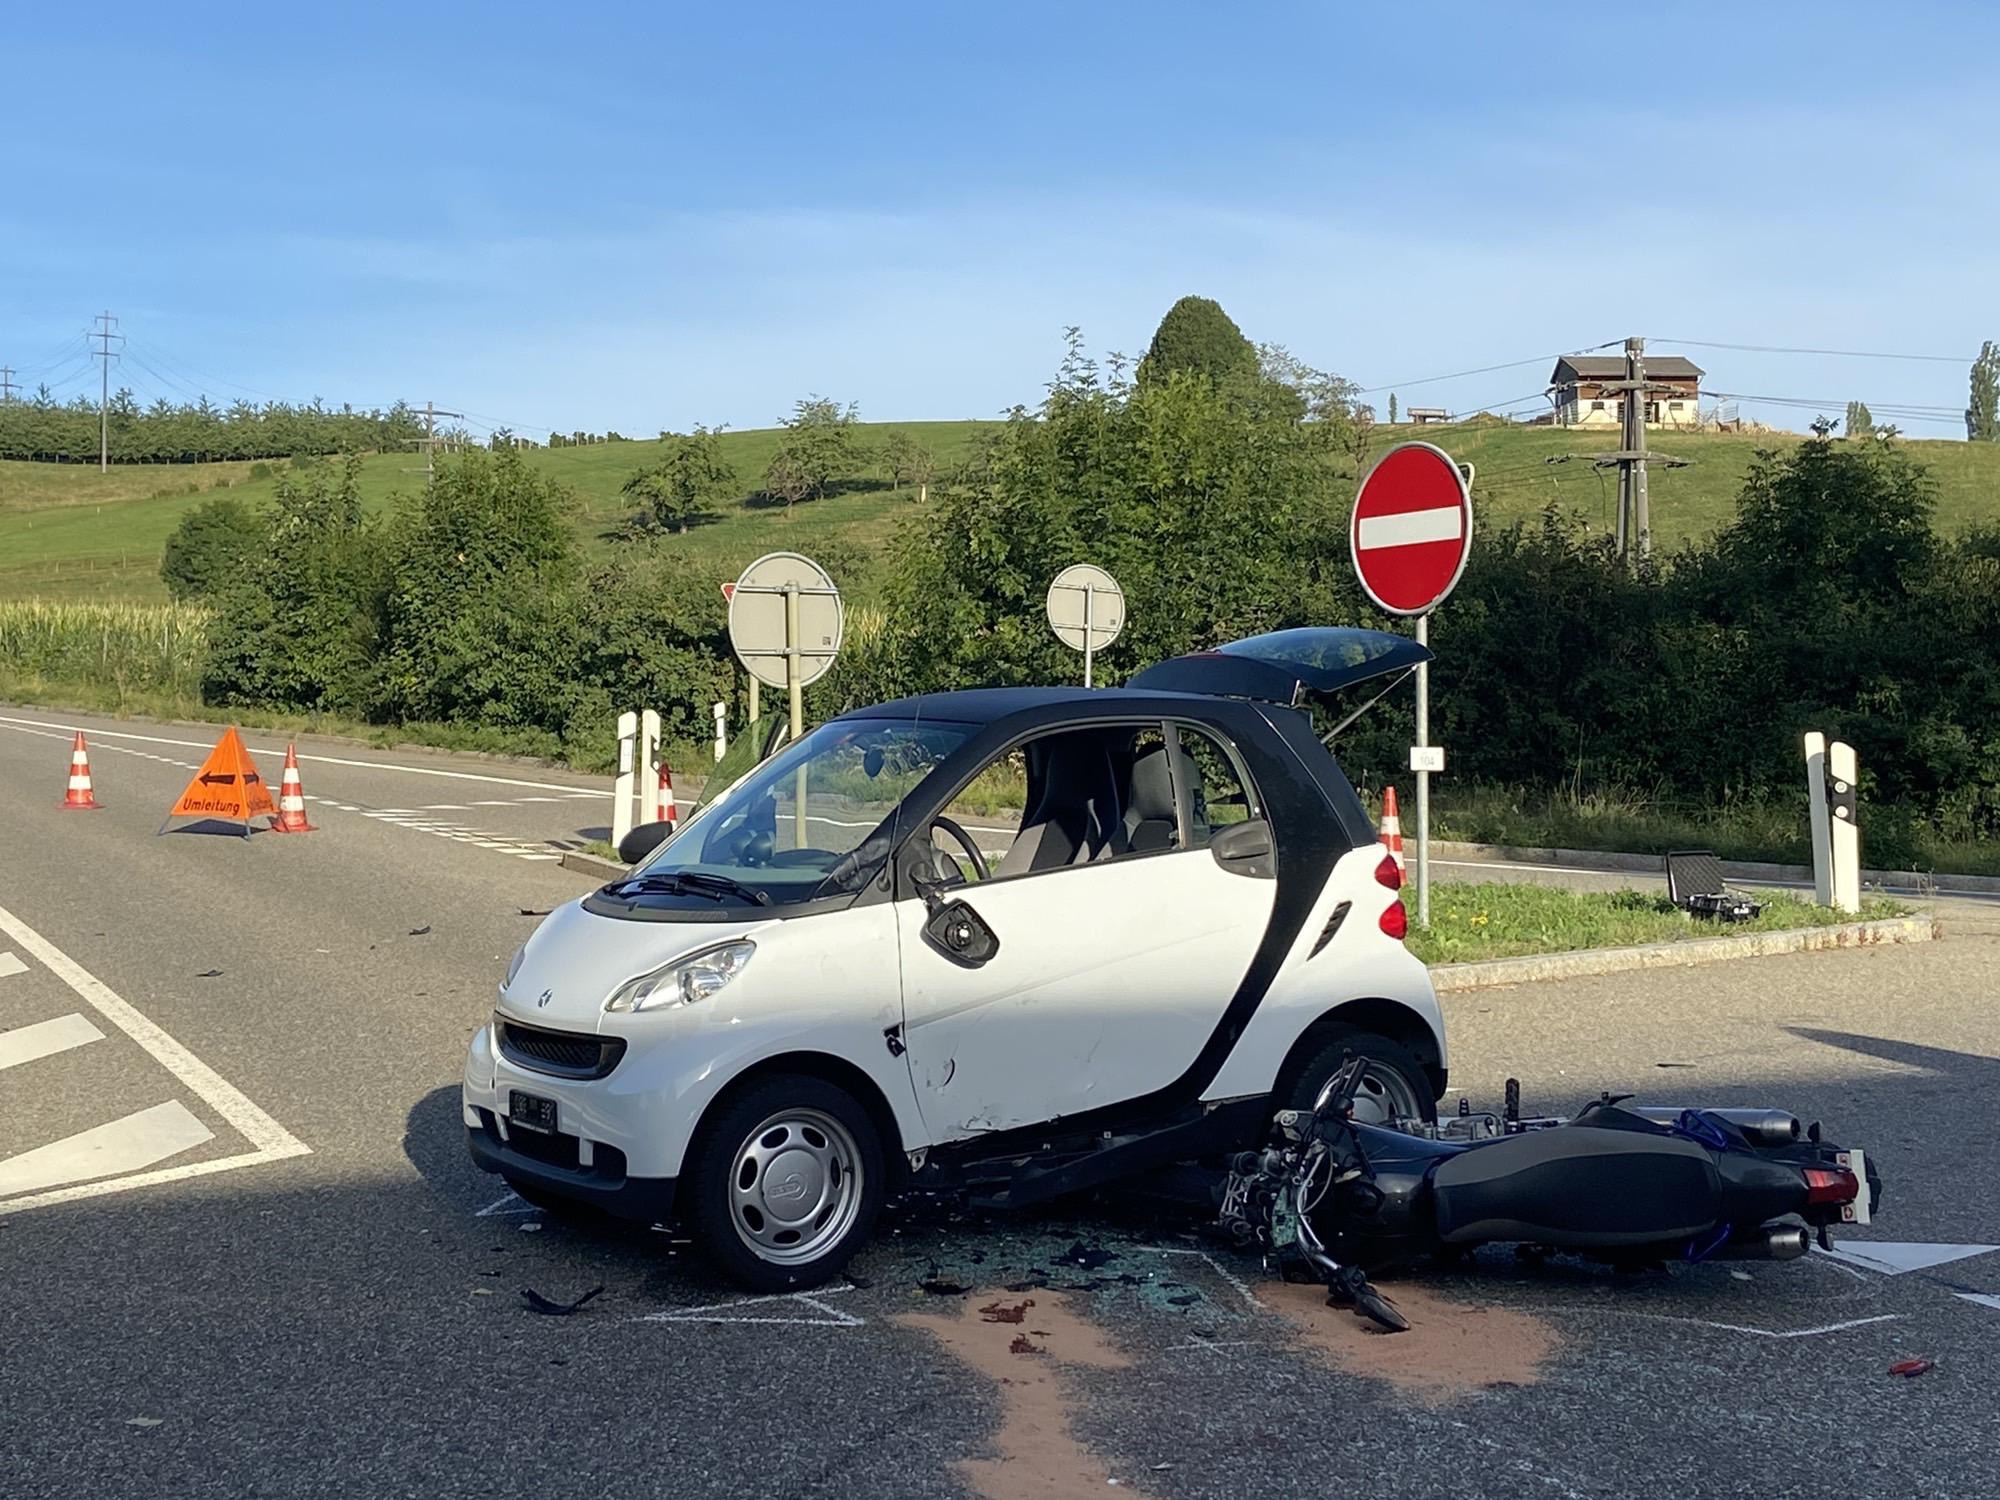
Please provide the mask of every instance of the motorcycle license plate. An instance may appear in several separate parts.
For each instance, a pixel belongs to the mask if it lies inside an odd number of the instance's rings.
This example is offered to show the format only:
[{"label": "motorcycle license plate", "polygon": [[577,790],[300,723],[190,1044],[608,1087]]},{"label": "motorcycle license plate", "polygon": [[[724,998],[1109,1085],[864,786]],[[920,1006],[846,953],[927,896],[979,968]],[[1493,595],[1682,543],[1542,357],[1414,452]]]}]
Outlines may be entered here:
[{"label": "motorcycle license plate", "polygon": [[543,1134],[553,1134],[557,1128],[557,1104],[554,1100],[516,1090],[510,1093],[509,1121],[513,1125]]},{"label": "motorcycle license plate", "polygon": [[1870,1192],[1866,1171],[1865,1152],[1859,1148],[1842,1153],[1838,1159],[1839,1163],[1852,1171],[1860,1185],[1856,1199],[1842,1208],[1842,1222],[1863,1225],[1870,1223]]}]

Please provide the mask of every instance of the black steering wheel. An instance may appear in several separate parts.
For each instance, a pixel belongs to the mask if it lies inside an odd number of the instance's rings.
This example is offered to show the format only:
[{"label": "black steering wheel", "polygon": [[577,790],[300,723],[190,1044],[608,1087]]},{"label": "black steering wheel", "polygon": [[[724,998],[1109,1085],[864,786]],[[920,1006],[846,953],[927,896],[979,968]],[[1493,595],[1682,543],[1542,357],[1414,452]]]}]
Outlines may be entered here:
[{"label": "black steering wheel", "polygon": [[990,871],[984,856],[964,828],[951,818],[940,815],[932,820],[932,829],[942,829],[958,844],[968,857],[980,881],[991,879]]}]

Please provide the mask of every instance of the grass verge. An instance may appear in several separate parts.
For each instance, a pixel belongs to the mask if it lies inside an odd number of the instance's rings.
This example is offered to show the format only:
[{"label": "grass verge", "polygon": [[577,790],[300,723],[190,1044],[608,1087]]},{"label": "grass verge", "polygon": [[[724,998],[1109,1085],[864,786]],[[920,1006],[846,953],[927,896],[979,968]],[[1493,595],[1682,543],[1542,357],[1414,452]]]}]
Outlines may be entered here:
[{"label": "grass verge", "polygon": [[[1782,892],[1757,892],[1766,909],[1753,921],[1731,925],[1697,919],[1672,906],[1664,897],[1637,891],[1580,891],[1534,884],[1445,882],[1431,887],[1431,928],[1417,927],[1413,909],[1407,947],[1427,964],[1448,964],[1594,948],[1617,947],[1838,924],[1854,919]],[[1907,915],[1909,907],[1881,897],[1864,898],[1861,921]],[[1414,903],[1414,891],[1404,889],[1405,905]]]}]

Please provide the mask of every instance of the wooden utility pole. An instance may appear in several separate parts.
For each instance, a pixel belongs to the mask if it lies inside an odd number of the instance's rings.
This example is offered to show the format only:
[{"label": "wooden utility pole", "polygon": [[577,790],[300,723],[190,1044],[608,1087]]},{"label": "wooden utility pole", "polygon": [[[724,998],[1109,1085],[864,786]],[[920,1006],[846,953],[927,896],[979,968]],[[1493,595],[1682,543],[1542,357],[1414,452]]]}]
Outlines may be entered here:
[{"label": "wooden utility pole", "polygon": [[1585,457],[1599,468],[1615,465],[1619,471],[1618,504],[1615,526],[1616,550],[1621,559],[1647,561],[1652,553],[1647,466],[1686,467],[1687,460],[1649,453],[1647,446],[1647,397],[1652,386],[1647,380],[1644,362],[1645,339],[1629,336],[1624,342],[1625,372],[1622,380],[1602,382],[1601,389],[1619,394],[1621,418],[1619,450],[1591,455],[1567,454],[1551,456],[1546,462],[1557,463]]},{"label": "wooden utility pole", "polygon": [[14,398],[13,392],[18,388],[11,379],[12,371],[12,366],[0,366],[0,403],[10,403]]}]

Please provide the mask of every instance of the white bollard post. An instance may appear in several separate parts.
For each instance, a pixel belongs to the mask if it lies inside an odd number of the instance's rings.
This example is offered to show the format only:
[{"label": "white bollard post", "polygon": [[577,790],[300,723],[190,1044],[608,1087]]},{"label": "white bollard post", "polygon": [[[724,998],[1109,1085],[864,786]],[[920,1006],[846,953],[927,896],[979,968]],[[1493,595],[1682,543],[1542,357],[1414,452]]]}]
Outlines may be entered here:
[{"label": "white bollard post", "polygon": [[1830,874],[1831,845],[1829,838],[1829,816],[1826,793],[1826,736],[1815,730],[1806,734],[1803,741],[1808,789],[1808,803],[1815,903],[1824,907],[1832,905],[1832,888]]},{"label": "white bollard post", "polygon": [[724,758],[727,748],[726,724],[727,720],[727,707],[724,702],[718,701],[711,706],[714,722],[714,758],[718,763]]},{"label": "white bollard post", "polygon": [[648,707],[641,715],[639,775],[639,792],[640,804],[637,821],[642,823],[659,821],[661,817],[660,802],[660,750],[661,720],[658,712]]},{"label": "white bollard post", "polygon": [[1827,768],[1830,858],[1831,905],[1836,909],[1853,915],[1860,911],[1860,868],[1857,791],[1858,765],[1855,749],[1844,742],[1834,741],[1827,747]]},{"label": "white bollard post", "polygon": [[628,711],[620,714],[617,723],[619,745],[617,773],[614,782],[612,825],[612,844],[617,847],[631,830],[634,786],[634,757],[635,741],[638,731],[638,715]]}]

